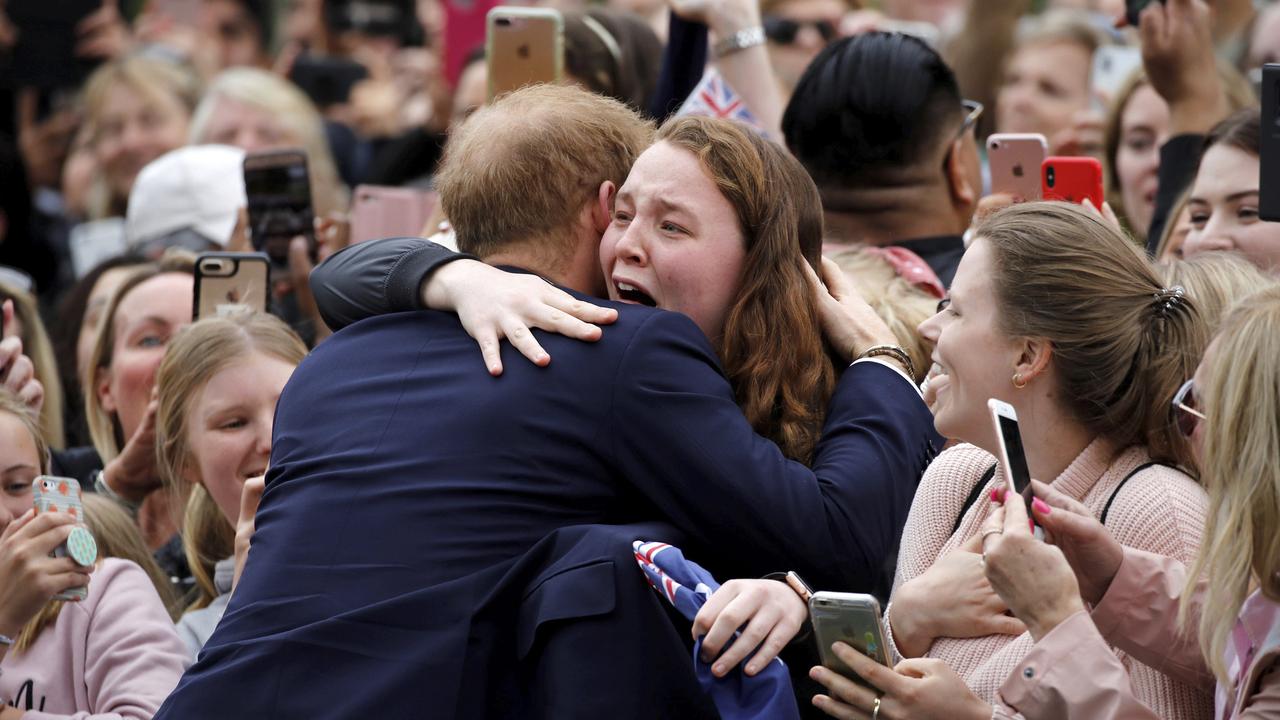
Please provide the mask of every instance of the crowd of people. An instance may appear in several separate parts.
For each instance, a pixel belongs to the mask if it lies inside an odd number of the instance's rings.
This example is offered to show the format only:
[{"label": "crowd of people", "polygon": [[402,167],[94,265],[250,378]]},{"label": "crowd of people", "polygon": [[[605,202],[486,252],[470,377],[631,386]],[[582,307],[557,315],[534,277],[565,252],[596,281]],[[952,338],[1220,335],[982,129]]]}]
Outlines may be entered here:
[{"label": "crowd of people", "polygon": [[[1265,66],[1280,62],[1280,4],[1271,0],[627,0],[534,2],[558,11],[563,77],[491,96],[491,58],[473,26],[489,5],[451,0],[98,0],[76,3],[0,0],[0,720],[378,717],[485,718],[1280,719],[1280,224],[1264,220],[1271,110],[1260,106]],[[244,169],[264,151],[304,156],[313,227],[269,258],[268,296],[256,311],[224,305],[194,320],[204,257],[264,250]],[[995,137],[1040,139],[1047,156],[1099,162],[1104,202],[1051,200],[1011,191],[991,163]],[[811,617],[812,592],[856,593],[876,610],[873,624],[831,639]],[[361,198],[393,188],[416,202],[413,225],[389,234]],[[1021,494],[990,401],[1014,409],[1031,485]],[[37,477],[78,481],[83,510],[40,513]],[[98,559],[77,560],[87,530]]]}]

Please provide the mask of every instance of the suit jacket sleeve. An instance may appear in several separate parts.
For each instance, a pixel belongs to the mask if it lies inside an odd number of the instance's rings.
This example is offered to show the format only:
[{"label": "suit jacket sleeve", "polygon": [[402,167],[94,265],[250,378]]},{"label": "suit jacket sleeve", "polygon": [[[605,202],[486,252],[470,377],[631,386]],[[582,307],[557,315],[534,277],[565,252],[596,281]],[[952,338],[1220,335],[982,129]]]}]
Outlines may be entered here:
[{"label": "suit jacket sleeve", "polygon": [[728,541],[738,544],[735,570],[754,574],[788,568],[804,573],[818,588],[864,590],[883,574],[885,557],[892,557],[918,481],[940,440],[932,428],[932,417],[915,388],[891,369],[879,363],[860,363],[845,370],[835,391],[812,468],[786,458],[774,443],[754,433],[735,401],[733,392],[704,336],[688,318],[675,313],[657,313],[638,330],[617,370],[608,426],[601,429],[600,443],[610,448],[622,473],[676,525],[697,543],[722,549]]},{"label": "suit jacket sleeve", "polygon": [[335,331],[362,319],[382,314],[423,309],[419,289],[424,279],[437,268],[451,261],[475,256],[453,252],[435,243],[419,238],[403,237],[364,242],[349,246],[331,256],[313,270],[309,282],[318,308],[325,323]]}]

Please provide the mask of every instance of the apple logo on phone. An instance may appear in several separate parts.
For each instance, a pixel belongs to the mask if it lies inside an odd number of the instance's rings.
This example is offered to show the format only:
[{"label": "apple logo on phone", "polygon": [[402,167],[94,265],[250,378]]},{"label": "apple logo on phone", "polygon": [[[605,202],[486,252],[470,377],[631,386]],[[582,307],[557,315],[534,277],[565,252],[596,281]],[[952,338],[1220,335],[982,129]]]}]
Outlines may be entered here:
[{"label": "apple logo on phone", "polygon": [[528,45],[522,45],[517,48],[517,56],[522,59],[528,59],[530,55],[530,49]]},{"label": "apple logo on phone", "polygon": [[1012,169],[1012,173],[1014,177],[1020,178],[1024,176],[1023,166],[1019,163],[1014,165]]}]

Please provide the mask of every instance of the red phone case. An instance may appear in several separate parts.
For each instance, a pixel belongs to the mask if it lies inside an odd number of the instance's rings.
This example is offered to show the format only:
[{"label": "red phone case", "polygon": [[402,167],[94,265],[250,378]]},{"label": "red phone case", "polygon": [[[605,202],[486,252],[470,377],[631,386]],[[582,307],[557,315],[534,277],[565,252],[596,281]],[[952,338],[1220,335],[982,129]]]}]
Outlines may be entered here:
[{"label": "red phone case", "polygon": [[1041,167],[1042,196],[1044,200],[1055,200],[1079,203],[1088,198],[1096,208],[1101,209],[1104,199],[1102,166],[1098,160],[1090,157],[1070,157],[1054,156],[1045,159]]}]

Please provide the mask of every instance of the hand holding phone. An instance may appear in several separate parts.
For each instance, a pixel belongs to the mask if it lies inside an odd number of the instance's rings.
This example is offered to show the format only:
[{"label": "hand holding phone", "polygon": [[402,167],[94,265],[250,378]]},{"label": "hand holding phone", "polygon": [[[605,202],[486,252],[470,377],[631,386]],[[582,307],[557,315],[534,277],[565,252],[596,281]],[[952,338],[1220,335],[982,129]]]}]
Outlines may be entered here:
[{"label": "hand holding phone", "polygon": [[[39,476],[33,482],[34,507],[36,515],[53,512],[68,514],[77,520],[77,525],[65,541],[53,550],[51,556],[57,558],[68,557],[80,567],[91,568],[97,561],[98,549],[93,536],[84,525],[84,512],[79,483],[75,479],[55,476]],[[87,587],[78,587],[53,595],[55,600],[84,600],[87,596]]]},{"label": "hand holding phone", "polygon": [[[987,400],[997,438],[999,449],[999,460],[1008,484],[1008,491],[1022,496],[1025,504],[1028,517],[1032,517],[1032,507],[1031,478],[1024,447],[1021,439],[1016,412],[1012,406],[994,398]],[[1036,531],[1037,537],[1043,538],[1043,531],[1037,526]]]},{"label": "hand holding phone", "polygon": [[832,645],[838,641],[846,643],[864,655],[885,666],[889,666],[886,644],[883,635],[880,606],[872,595],[854,593],[816,592],[809,599],[810,618],[818,648],[821,665],[863,686],[871,687],[832,651]]}]

